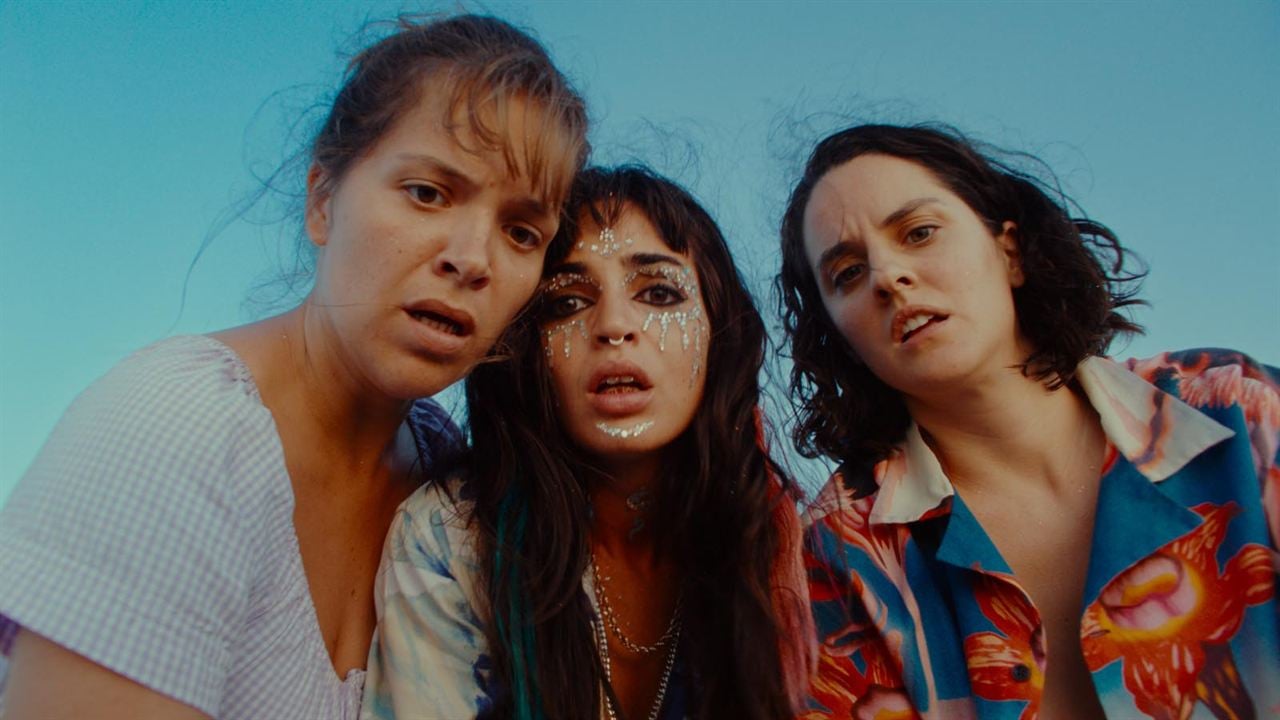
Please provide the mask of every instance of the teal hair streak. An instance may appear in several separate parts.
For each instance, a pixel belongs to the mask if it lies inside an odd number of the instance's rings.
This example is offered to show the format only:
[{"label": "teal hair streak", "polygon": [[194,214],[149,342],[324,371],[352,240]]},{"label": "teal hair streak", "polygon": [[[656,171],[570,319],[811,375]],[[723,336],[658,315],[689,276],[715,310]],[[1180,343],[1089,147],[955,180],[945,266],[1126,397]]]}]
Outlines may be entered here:
[{"label": "teal hair streak", "polygon": [[[507,493],[499,506],[494,577],[506,577],[510,589],[508,606],[505,613],[496,613],[499,639],[511,649],[513,697],[516,720],[544,720],[544,714],[535,679],[536,675],[535,642],[533,624],[528,620],[523,594],[520,590],[519,565],[506,557],[506,547],[520,547],[523,543],[528,511],[521,492],[514,490]],[[518,505],[510,538],[506,535],[513,513],[512,504]]]}]

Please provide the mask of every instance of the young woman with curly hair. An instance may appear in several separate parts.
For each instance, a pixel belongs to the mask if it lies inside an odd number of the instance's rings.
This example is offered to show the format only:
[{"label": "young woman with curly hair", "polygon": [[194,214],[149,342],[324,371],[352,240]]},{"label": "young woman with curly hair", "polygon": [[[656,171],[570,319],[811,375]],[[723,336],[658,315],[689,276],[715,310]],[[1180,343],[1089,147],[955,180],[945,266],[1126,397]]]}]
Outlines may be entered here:
[{"label": "young woman with curly hair", "polygon": [[1139,328],[1118,311],[1137,302],[1123,247],[1104,225],[1071,217],[1059,195],[946,128],[867,125],[839,131],[818,144],[792,196],[782,225],[784,314],[793,349],[793,390],[801,405],[796,444],[808,456],[825,455],[841,466],[817,501],[805,547],[820,643],[819,668],[804,717],[1006,718],[1187,717],[1202,703],[1215,717],[1252,717],[1275,710],[1280,696],[1274,557],[1280,525],[1280,471],[1276,470],[1280,405],[1275,372],[1233,351],[1196,350],[1119,363],[1103,355],[1114,336]]}]

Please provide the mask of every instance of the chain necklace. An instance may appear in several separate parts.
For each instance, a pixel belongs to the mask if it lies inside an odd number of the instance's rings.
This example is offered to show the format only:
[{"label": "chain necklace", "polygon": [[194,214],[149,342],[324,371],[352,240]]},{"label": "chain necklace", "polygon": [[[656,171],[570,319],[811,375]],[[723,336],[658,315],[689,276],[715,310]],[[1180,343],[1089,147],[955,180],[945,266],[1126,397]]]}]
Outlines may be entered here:
[{"label": "chain necklace", "polygon": [[635,642],[626,635],[610,602],[600,574],[599,567],[592,552],[590,562],[593,578],[594,593],[602,616],[610,629],[624,647],[632,653],[643,656],[655,653],[667,646],[679,632],[682,600],[683,593],[679,596],[673,613],[663,634],[652,644],[643,644]]},{"label": "chain necklace", "polygon": [[[611,664],[604,622],[595,617],[592,621],[604,673],[602,684],[602,709],[600,716],[602,720],[619,720],[609,695],[604,686],[611,683]],[[668,652],[659,686],[647,720],[657,720],[662,707],[674,664],[680,630],[680,623],[677,612],[674,622],[675,631],[673,636],[676,640]],[[601,596],[597,584],[593,588],[598,604]],[[594,559],[592,562],[594,571]]]}]

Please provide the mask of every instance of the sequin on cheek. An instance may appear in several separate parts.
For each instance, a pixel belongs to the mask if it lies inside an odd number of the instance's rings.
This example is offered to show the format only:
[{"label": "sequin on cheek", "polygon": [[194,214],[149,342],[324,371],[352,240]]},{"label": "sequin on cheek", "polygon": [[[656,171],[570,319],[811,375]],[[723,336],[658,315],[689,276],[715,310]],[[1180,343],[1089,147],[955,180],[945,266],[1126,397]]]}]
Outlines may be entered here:
[{"label": "sequin on cheek", "polygon": [[554,341],[557,334],[563,334],[563,354],[565,358],[569,358],[571,354],[571,343],[575,328],[585,342],[589,337],[585,322],[582,318],[579,318],[555,325],[543,330],[545,352],[548,359],[552,360],[555,354],[553,350]]}]

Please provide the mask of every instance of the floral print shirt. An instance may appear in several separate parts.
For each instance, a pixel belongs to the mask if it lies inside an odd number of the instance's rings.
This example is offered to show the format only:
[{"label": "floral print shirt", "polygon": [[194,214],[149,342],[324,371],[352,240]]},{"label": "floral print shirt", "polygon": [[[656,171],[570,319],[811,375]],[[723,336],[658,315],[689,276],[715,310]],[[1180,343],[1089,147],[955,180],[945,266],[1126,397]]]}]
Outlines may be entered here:
[{"label": "floral print shirt", "polygon": [[[1087,358],[1076,376],[1101,420],[1111,448],[1101,479],[1079,631],[1084,658],[1107,717],[1176,719],[1280,717],[1280,637],[1276,587],[1280,530],[1280,374],[1236,352],[1194,349],[1120,364],[1104,358]],[[986,533],[955,491],[914,426],[896,451],[860,478],[834,474],[809,517],[805,556],[820,644],[819,666],[803,718],[1036,719],[1045,675],[1045,641],[1039,613]]]}]

